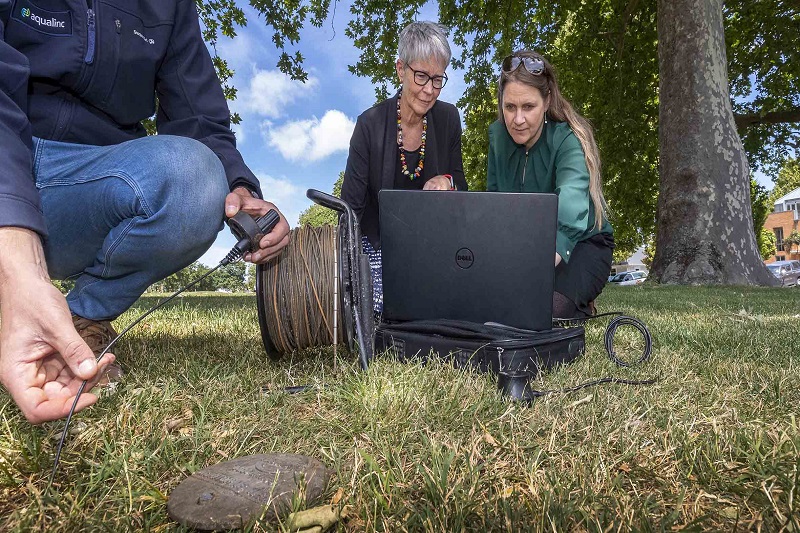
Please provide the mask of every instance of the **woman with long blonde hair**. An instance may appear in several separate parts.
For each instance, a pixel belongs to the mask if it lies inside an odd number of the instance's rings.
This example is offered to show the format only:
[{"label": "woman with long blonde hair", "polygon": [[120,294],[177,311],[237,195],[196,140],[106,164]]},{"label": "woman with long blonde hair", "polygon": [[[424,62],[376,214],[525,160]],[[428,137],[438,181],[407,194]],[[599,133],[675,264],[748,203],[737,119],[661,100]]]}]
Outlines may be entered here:
[{"label": "woman with long blonde hair", "polygon": [[614,244],[613,230],[606,217],[606,206],[602,191],[600,158],[591,126],[561,94],[552,66],[538,53],[522,49],[504,59],[498,84],[499,119],[490,126],[487,186],[488,191],[555,193],[559,198],[555,262],[556,270],[553,303],[553,317],[568,318],[594,314],[594,301],[603,289],[610,271]]}]

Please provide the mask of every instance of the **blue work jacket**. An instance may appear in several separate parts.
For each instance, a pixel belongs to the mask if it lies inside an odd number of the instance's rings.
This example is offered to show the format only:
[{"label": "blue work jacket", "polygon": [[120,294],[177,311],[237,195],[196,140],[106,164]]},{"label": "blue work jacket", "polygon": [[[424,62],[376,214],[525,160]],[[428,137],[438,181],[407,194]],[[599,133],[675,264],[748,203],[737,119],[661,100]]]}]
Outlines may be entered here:
[{"label": "blue work jacket", "polygon": [[194,138],[208,146],[222,161],[231,189],[241,184],[261,195],[257,179],[243,161],[230,128],[229,110],[201,32],[194,0],[0,0],[0,195],[0,226],[26,227],[46,236],[46,230],[31,169],[32,136],[50,140],[101,146],[120,143],[147,135],[141,121],[156,114],[157,132]]}]

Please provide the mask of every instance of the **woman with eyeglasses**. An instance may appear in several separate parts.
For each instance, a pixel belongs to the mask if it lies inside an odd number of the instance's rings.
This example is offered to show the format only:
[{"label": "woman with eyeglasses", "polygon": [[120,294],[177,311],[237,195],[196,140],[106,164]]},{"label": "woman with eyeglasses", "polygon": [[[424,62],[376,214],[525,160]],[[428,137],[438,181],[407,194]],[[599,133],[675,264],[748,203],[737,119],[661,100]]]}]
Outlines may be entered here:
[{"label": "woman with eyeglasses", "polygon": [[606,205],[602,192],[599,154],[590,123],[574,110],[570,103],[561,95],[552,66],[538,53],[523,50],[506,57],[503,62],[498,85],[499,119],[490,126],[487,186],[488,191],[554,193],[559,196],[555,262],[556,270],[553,303],[553,316],[561,319],[595,314],[594,300],[601,293],[610,271],[614,244],[612,228],[606,217]]},{"label": "woman with eyeglasses", "polygon": [[468,190],[462,166],[460,116],[454,105],[437,100],[447,81],[446,69],[451,57],[445,26],[430,22],[413,22],[400,33],[396,71],[401,87],[396,95],[372,107],[359,116],[351,139],[341,196],[358,216],[363,236],[362,242],[365,253],[369,254],[372,273],[375,312],[382,311],[382,296],[378,192],[382,189],[437,190]]}]

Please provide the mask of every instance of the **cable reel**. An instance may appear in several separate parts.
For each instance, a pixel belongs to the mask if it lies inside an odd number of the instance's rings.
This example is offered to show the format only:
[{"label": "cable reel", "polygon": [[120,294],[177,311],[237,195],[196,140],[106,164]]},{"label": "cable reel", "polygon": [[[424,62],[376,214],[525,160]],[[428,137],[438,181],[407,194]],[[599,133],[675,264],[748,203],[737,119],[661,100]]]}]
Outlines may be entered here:
[{"label": "cable reel", "polygon": [[[335,247],[338,259],[338,280],[339,306],[341,310],[343,339],[350,351],[358,352],[360,365],[365,370],[374,352],[374,317],[372,307],[372,281],[368,256],[361,251],[361,233],[356,215],[346,202],[334,196],[310,188],[307,192],[307,197],[316,203],[339,213],[339,222]],[[277,347],[278,343],[271,337],[268,325],[269,312],[275,311],[268,308],[268,295],[273,288],[266,286],[265,280],[269,269],[276,268],[276,261],[256,266],[256,288],[259,323],[263,345],[269,357],[273,360],[279,360],[283,354]]]}]

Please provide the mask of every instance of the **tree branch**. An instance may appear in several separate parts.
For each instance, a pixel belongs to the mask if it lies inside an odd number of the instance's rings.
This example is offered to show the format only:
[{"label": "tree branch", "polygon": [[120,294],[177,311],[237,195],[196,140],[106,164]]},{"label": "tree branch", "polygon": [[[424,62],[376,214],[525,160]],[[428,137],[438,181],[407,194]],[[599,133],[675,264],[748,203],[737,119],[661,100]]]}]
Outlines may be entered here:
[{"label": "tree branch", "polygon": [[742,114],[734,114],[735,123],[738,129],[743,129],[755,124],[764,124],[795,123],[800,122],[800,106],[794,108],[780,111],[770,112],[763,114],[756,113]]},{"label": "tree branch", "polygon": [[800,150],[800,131],[791,131],[792,136],[798,140],[794,142],[786,140],[788,145],[796,150]]},{"label": "tree branch", "polygon": [[618,65],[621,61],[623,52],[626,33],[628,25],[638,4],[639,0],[629,0],[623,18],[623,22],[618,49],[617,59]]}]

